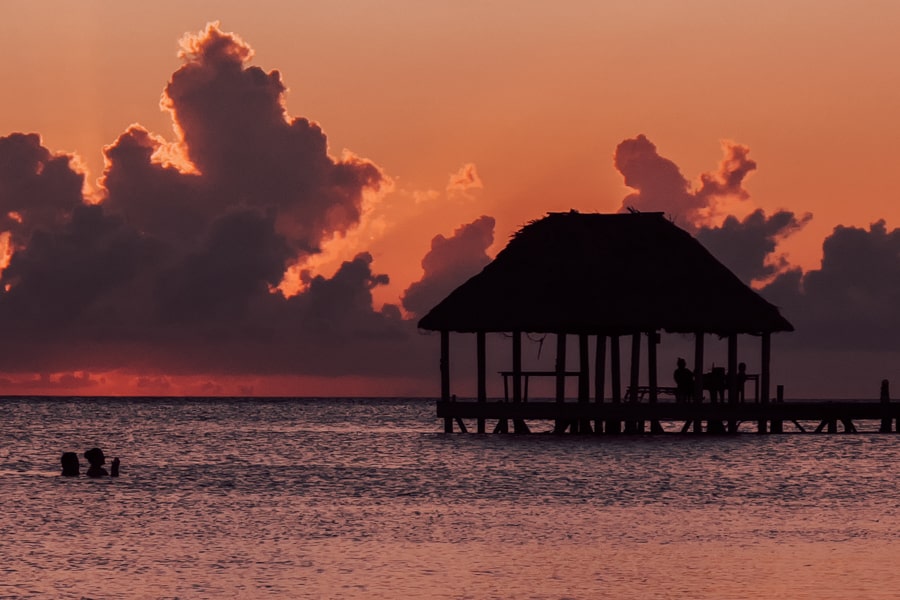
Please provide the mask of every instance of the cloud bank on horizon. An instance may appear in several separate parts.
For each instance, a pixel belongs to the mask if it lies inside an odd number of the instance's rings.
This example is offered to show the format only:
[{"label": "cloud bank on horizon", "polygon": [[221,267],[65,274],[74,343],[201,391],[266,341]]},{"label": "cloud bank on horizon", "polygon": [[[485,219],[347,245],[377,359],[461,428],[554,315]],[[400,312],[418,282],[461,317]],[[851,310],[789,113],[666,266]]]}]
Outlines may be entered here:
[{"label": "cloud bank on horizon", "polygon": [[[372,255],[363,248],[327,278],[305,268],[333,238],[348,235],[366,224],[366,202],[386,191],[392,183],[377,164],[346,152],[340,159],[329,156],[326,136],[317,123],[287,114],[281,73],[249,65],[253,50],[240,38],[213,25],[182,40],[182,62],[164,90],[162,105],[170,112],[177,138],[170,142],[135,124],[105,149],[106,164],[97,198],[84,196],[84,177],[69,156],[43,148],[39,135],[14,133],[0,139],[0,228],[7,251],[0,282],[0,373],[70,373],[43,386],[92,385],[90,373],[129,368],[152,388],[153,373],[347,376],[430,376],[434,369],[434,343],[415,331],[416,318],[489,262],[496,220],[486,215],[458,226],[451,236],[436,235],[421,263],[424,272],[396,301],[375,309],[372,291],[388,283],[388,275],[374,271]],[[619,143],[613,161],[631,191],[621,208],[664,212],[693,234],[739,276],[780,307],[799,331],[789,336],[794,347],[850,347],[869,350],[900,351],[900,231],[878,221],[867,230],[838,226],[824,242],[822,268],[803,273],[778,254],[778,243],[802,228],[813,217],[782,210],[769,215],[754,206],[744,181],[758,167],[746,146],[724,141],[723,158],[716,170],[699,175],[695,185],[643,135]],[[448,180],[447,194],[467,195],[484,187],[474,164],[467,164]],[[300,290],[291,296],[278,290],[287,273],[299,271]]]},{"label": "cloud bank on horizon", "polygon": [[729,141],[722,142],[724,156],[716,172],[700,174],[698,186],[694,188],[675,163],[659,154],[654,144],[643,135],[619,143],[613,162],[634,192],[624,198],[622,210],[632,207],[644,211],[661,211],[692,233],[721,261],[748,284],[754,283],[760,293],[780,308],[797,330],[782,341],[788,348],[878,351],[900,352],[900,229],[888,230],[884,220],[872,224],[868,230],[838,225],[823,243],[823,258],[820,268],[805,271],[791,265],[777,251],[778,243],[804,227],[812,218],[811,214],[798,215],[788,210],[780,210],[770,215],[757,208],[742,218],[726,212],[736,204],[745,204],[752,199],[742,183],[757,166],[749,157],[749,148]]}]

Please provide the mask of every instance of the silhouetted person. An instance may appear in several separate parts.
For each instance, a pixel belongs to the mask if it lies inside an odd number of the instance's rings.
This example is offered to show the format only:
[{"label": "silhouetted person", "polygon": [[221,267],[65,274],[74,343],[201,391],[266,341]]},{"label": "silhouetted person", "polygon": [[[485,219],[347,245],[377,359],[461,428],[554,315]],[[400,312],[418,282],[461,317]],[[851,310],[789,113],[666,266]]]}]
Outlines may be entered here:
[{"label": "silhouetted person", "polygon": [[[740,402],[744,402],[745,397],[744,390],[747,378],[746,367],[745,363],[741,362],[738,366],[738,371],[736,375],[737,378],[735,384],[737,394],[736,401]],[[730,372],[727,377],[728,384],[730,387],[732,374]]]},{"label": "silhouetted person", "polygon": [[119,470],[120,462],[118,457],[116,457],[112,460],[111,464],[110,477],[119,477]]},{"label": "silhouetted person", "polygon": [[720,367],[713,367],[710,373],[704,379],[704,387],[710,391],[710,398],[713,403],[718,401],[725,402],[726,378],[726,373],[724,368]]},{"label": "silhouetted person", "polygon": [[80,475],[80,464],[76,453],[72,452],[64,452],[61,457],[61,464],[62,468],[61,475],[69,477],[76,477]]},{"label": "silhouetted person", "polygon": [[86,473],[88,477],[104,477],[110,475],[102,465],[105,464],[105,457],[101,449],[95,447],[85,452],[84,456],[90,465]]},{"label": "silhouetted person", "polygon": [[693,396],[694,384],[694,375],[686,366],[686,361],[682,358],[677,359],[677,367],[673,375],[676,385],[676,402],[690,402]]}]

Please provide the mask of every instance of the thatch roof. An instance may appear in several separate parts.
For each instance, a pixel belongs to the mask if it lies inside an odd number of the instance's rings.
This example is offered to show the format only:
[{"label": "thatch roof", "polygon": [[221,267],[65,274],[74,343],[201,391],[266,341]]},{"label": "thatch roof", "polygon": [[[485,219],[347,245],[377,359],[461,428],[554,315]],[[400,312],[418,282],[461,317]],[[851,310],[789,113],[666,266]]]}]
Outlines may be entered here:
[{"label": "thatch roof", "polygon": [[793,331],[792,326],[778,311],[719,262],[696,239],[658,213],[607,214],[553,213],[522,228],[488,266],[455,290],[419,321],[419,328],[463,332],[531,332],[620,335],[655,330],[686,333],[699,332],[719,334]]}]

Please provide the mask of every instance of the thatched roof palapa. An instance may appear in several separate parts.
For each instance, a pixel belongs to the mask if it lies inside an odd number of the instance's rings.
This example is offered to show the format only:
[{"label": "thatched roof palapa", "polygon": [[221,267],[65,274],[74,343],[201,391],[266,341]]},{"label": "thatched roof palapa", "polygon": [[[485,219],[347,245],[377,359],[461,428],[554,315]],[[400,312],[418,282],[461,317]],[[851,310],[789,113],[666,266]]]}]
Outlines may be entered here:
[{"label": "thatched roof palapa", "polygon": [[584,214],[574,212],[552,213],[523,227],[489,265],[452,292],[419,321],[419,328],[461,332],[528,332],[619,335],[660,330],[676,333],[757,334],[794,330],[791,324],[771,305],[710,254],[695,238],[668,220],[662,213]]}]

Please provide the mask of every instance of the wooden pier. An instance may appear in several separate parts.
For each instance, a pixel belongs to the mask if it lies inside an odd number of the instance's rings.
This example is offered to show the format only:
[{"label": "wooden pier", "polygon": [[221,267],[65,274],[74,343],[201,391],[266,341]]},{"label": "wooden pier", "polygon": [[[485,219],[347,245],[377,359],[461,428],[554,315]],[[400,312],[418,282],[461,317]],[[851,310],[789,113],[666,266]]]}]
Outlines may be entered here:
[{"label": "wooden pier", "polygon": [[[897,432],[900,427],[900,405],[889,402],[886,381],[878,402],[784,402],[782,390],[770,402],[772,335],[794,330],[781,312],[735,275],[696,240],[661,213],[583,214],[572,212],[550,214],[521,228],[491,263],[444,298],[419,321],[419,328],[440,333],[440,399],[436,407],[446,432],[468,431],[473,420],[477,433],[530,433],[534,421],[548,421],[553,432],[603,435],[680,432],[724,434],[750,430],[764,433]],[[451,375],[451,334],[475,335],[475,388],[472,401],[457,401]],[[663,333],[693,337],[693,368],[689,371],[686,359],[679,356],[671,387],[660,381],[658,358]],[[487,334],[502,335],[511,342],[511,360],[500,366],[505,401],[488,401],[488,361]],[[529,334],[555,335],[556,358],[554,367],[531,370],[523,364],[522,337]],[[534,377],[555,379],[555,397],[547,401],[529,400],[529,383]],[[746,348],[738,344],[739,335],[759,339],[754,375],[747,371]],[[727,361],[707,371],[708,344],[727,344]],[[630,340],[630,366],[623,365],[621,344]],[[744,386],[752,381],[754,402],[745,402]],[[578,386],[566,386],[572,378]]]},{"label": "wooden pier", "polygon": [[437,416],[443,419],[446,432],[469,431],[466,420],[475,421],[477,431],[530,433],[534,427],[534,421],[545,421],[547,431],[605,435],[683,433],[735,434],[747,430],[760,433],[900,433],[900,403],[880,401],[836,401],[749,403],[638,403],[628,402],[616,403],[536,401],[516,402],[438,401]]}]

